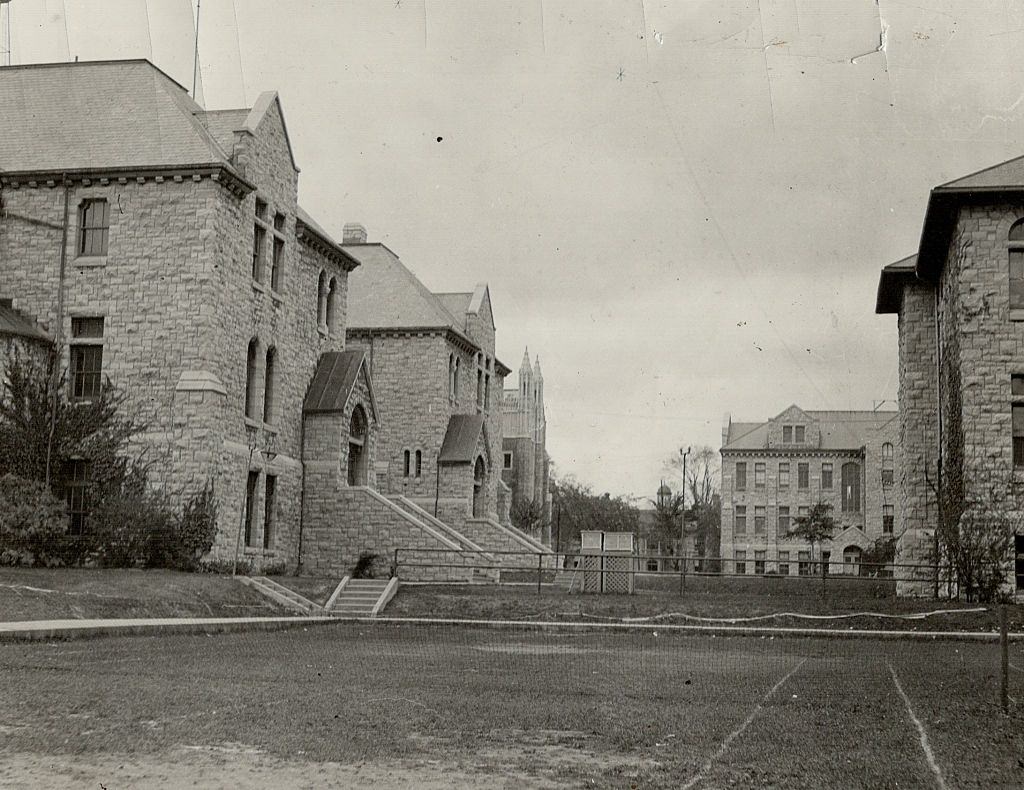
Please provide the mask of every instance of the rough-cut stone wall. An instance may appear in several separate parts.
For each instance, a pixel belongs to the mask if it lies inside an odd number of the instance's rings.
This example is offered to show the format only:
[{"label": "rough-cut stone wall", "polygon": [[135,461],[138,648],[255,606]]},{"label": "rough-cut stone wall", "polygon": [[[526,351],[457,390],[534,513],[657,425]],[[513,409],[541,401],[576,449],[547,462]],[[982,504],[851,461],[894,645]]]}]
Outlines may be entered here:
[{"label": "rough-cut stone wall", "polygon": [[536,474],[536,448],[534,442],[527,437],[504,438],[503,445],[503,452],[512,452],[512,470],[503,470],[502,477],[512,490],[512,498],[513,504],[533,501],[536,494],[535,486]]},{"label": "rough-cut stone wall", "polygon": [[[769,421],[768,426],[767,447],[804,446],[815,448],[820,446],[820,425],[817,421],[809,419],[807,415],[795,406],[791,406],[779,416]],[[787,425],[794,426],[802,424],[805,428],[805,441],[799,446],[794,440],[786,444],[783,440],[784,433],[783,428]]]},{"label": "rough-cut stone wall", "polygon": [[[266,473],[278,474],[276,538],[265,552],[260,537],[247,553],[256,564],[295,559],[301,477],[299,454],[302,400],[321,351],[343,349],[345,270],[297,242],[295,229],[297,174],[289,157],[279,106],[274,102],[253,135],[237,134],[236,147],[245,159],[246,178],[256,184],[257,192],[241,199],[208,177],[97,180],[72,187],[63,333],[69,338],[72,317],[104,316],[103,373],[129,395],[129,411],[149,426],[133,448],[149,461],[154,480],[183,498],[213,479],[217,493],[220,531],[213,556],[231,558],[236,547],[249,467],[261,472],[254,509],[256,536],[262,536]],[[20,307],[44,320],[55,320],[64,189],[43,185],[4,190],[5,213],[0,220],[0,293],[15,297]],[[285,266],[280,293],[271,293],[269,285],[273,230],[267,231],[263,282],[250,277],[256,195],[268,203],[267,219],[272,229],[275,212],[284,214]],[[110,208],[109,252],[102,259],[75,256],[79,205],[85,198],[106,197]],[[338,326],[324,337],[316,327],[317,279],[323,267],[337,278],[342,289]],[[258,419],[247,425],[244,415],[246,352],[251,337],[260,339]],[[270,345],[276,347],[276,405],[268,425],[262,421],[263,361]],[[268,449],[277,454],[271,462],[263,452]],[[250,464],[250,437],[255,446]]]},{"label": "rough-cut stone wall", "polygon": [[[935,311],[935,290],[923,283],[914,282],[904,285],[898,319],[899,339],[899,394],[901,462],[897,466],[898,515],[902,520],[902,529],[897,528],[897,561],[910,564],[927,563],[933,551],[933,537],[937,516],[935,493],[928,481],[935,476],[937,456],[937,389]],[[923,594],[930,585],[916,584],[905,572],[898,585],[900,594]]]}]

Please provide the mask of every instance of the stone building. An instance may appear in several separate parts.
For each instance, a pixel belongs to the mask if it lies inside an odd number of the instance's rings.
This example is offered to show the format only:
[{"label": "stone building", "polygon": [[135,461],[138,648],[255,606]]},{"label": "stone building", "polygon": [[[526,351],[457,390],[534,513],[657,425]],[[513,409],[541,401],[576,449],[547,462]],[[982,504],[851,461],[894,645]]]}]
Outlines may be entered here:
[{"label": "stone building", "polygon": [[[71,400],[94,398],[107,379],[127,394],[130,413],[148,426],[131,450],[149,461],[152,482],[184,499],[212,480],[218,501],[219,531],[212,555],[233,558],[237,544],[254,565],[294,564],[312,515],[302,511],[302,491],[363,483],[371,465],[378,419],[362,356],[345,350],[345,297],[349,272],[359,265],[297,203],[298,174],[280,101],[274,92],[262,93],[251,108],[208,112],[192,100],[186,90],[146,60],[54,64],[0,68],[0,293],[25,313],[44,323],[67,371]],[[303,408],[314,373],[328,382],[304,427]],[[88,477],[89,460],[82,458],[73,474]]]},{"label": "stone building", "polygon": [[34,357],[44,361],[52,347],[52,338],[39,324],[13,307],[13,299],[3,297],[0,301],[0,393],[5,379],[8,360],[15,356],[25,358]]},{"label": "stone building", "polygon": [[526,349],[519,371],[518,387],[502,391],[502,417],[503,433],[501,478],[511,491],[511,506],[515,509],[524,509],[532,504],[541,525],[543,541],[551,545],[551,522],[550,457],[546,450],[546,415],[544,397],[544,381],[538,357],[532,366]]},{"label": "stone building", "polygon": [[[729,571],[734,560],[736,572],[750,574],[806,575],[812,572],[812,559],[827,564],[829,572],[860,574],[861,554],[878,539],[902,534],[902,516],[896,503],[895,470],[901,466],[897,411],[804,411],[794,404],[774,418],[758,423],[739,423],[727,418],[722,431],[722,475],[721,554]],[[836,534],[810,557],[808,543],[786,536],[796,517],[806,514],[818,502],[830,504],[837,527]]]},{"label": "stone building", "polygon": [[361,350],[368,361],[382,418],[375,472],[377,488],[423,518],[436,519],[436,527],[450,529],[479,546],[493,550],[538,551],[544,548],[510,526],[508,490],[501,481],[502,424],[499,398],[508,369],[495,355],[495,321],[488,286],[479,283],[472,292],[432,293],[385,244],[369,242],[362,225],[345,225],[342,249],[362,265],[350,281],[348,347]]},{"label": "stone building", "polygon": [[[904,456],[897,492],[907,527],[899,544],[900,557],[906,561],[933,562],[940,495],[951,514],[960,513],[969,501],[985,501],[1019,523],[1022,509],[1018,490],[1024,463],[1024,158],[1018,158],[939,186],[930,192],[917,253],[883,268],[878,286],[876,312],[898,316],[900,433]],[[901,587],[906,593],[933,594],[935,581],[906,579]],[[1016,555],[1024,557],[1024,535],[1017,529]],[[1014,588],[1024,590],[1024,570],[1018,565]]]}]

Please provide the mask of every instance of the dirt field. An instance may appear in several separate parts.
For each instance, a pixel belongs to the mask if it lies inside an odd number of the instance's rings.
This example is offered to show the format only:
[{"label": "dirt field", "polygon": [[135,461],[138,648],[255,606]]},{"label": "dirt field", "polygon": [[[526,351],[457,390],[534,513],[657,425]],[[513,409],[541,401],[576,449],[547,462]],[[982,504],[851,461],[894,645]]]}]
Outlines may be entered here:
[{"label": "dirt field", "polygon": [[[33,644],[0,644],[0,787],[381,787],[605,787],[609,788],[804,787],[1018,787],[1024,784],[1024,720],[1017,705],[1009,718],[998,712],[997,647],[960,642],[688,637],[648,634],[579,634],[425,626],[336,625],[302,631],[204,637],[124,638]],[[1024,701],[1024,646],[1014,644],[1011,695]]]}]

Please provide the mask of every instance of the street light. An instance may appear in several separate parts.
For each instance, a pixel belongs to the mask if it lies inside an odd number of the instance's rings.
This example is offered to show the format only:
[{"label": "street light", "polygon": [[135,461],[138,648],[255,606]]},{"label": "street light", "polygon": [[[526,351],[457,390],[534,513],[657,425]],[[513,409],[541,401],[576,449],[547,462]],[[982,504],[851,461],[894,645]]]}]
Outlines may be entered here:
[{"label": "street light", "polygon": [[680,522],[680,551],[681,563],[685,563],[685,521],[686,487],[687,481],[686,476],[687,462],[687,458],[692,448],[688,446],[685,451],[681,447],[679,452],[682,457],[682,508]]}]

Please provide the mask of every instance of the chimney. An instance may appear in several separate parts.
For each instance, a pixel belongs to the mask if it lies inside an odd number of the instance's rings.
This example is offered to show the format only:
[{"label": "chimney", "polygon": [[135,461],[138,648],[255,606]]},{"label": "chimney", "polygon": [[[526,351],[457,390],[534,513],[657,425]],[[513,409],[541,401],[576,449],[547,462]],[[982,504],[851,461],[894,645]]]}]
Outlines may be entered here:
[{"label": "chimney", "polygon": [[343,245],[358,244],[363,244],[367,243],[367,232],[365,227],[359,223],[346,223],[343,228]]}]

